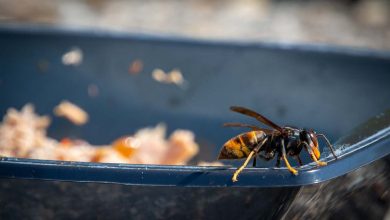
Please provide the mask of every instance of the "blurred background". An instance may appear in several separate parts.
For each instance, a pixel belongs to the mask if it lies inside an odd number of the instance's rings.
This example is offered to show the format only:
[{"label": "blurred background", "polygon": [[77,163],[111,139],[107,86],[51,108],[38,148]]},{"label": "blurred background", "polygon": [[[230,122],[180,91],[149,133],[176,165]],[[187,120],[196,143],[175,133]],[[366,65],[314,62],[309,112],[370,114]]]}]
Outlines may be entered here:
[{"label": "blurred background", "polygon": [[[215,157],[212,146],[218,146],[238,131],[229,129],[219,134],[221,121],[232,115],[226,107],[238,101],[252,103],[266,115],[278,122],[289,121],[308,125],[321,124],[320,128],[334,140],[355,123],[375,114],[388,106],[388,72],[390,66],[388,61],[370,57],[350,57],[338,54],[304,53],[262,50],[250,51],[247,47],[238,52],[231,48],[205,48],[201,50],[189,50],[189,45],[161,45],[157,47],[120,41],[108,42],[85,38],[75,42],[70,38],[57,42],[50,41],[43,46],[36,44],[51,38],[47,37],[40,39],[30,38],[14,40],[21,45],[4,44],[0,54],[9,59],[0,59],[0,87],[11,94],[26,94],[27,98],[34,94],[41,104],[36,107],[51,109],[60,97],[73,97],[74,101],[88,107],[95,124],[79,129],[57,120],[52,130],[57,130],[60,138],[70,131],[82,137],[100,144],[129,131],[129,121],[134,128],[154,124],[160,118],[165,118],[174,129],[189,125],[199,138],[199,143],[203,148],[199,157],[211,162]],[[0,0],[0,25],[44,25],[70,29],[116,31],[137,34],[161,35],[223,41],[261,42],[292,44],[319,44],[386,51],[390,50],[390,1],[382,0],[239,0],[125,0]],[[172,210],[178,210],[175,205],[187,200],[186,193],[177,197],[175,189],[163,191],[158,188],[147,188],[140,190],[136,187],[104,184],[74,186],[70,183],[59,184],[47,181],[46,185],[30,182],[15,184],[11,182],[1,181],[0,190],[4,195],[0,201],[0,207],[10,204],[0,216],[4,216],[8,213],[53,216],[59,210],[64,210],[64,215],[82,216],[92,209],[100,218],[102,213],[112,217],[111,207],[115,207],[117,216],[137,213],[137,210],[147,210],[144,205],[155,205],[157,211],[169,210],[158,216],[169,216]],[[348,219],[390,219],[389,173],[390,157],[334,181],[302,188],[284,219],[312,219],[318,217],[333,219],[344,217]],[[191,85],[187,88],[153,84],[150,73],[155,68],[170,70],[180,66]],[[83,65],[74,65],[58,59],[72,44],[81,46],[71,50],[85,55]],[[232,201],[232,211],[237,213],[237,199],[219,196],[216,190],[204,191],[200,188],[199,198],[210,197],[209,193],[228,202]],[[292,92],[276,91],[273,96],[256,91],[270,91],[279,79]],[[20,82],[21,75],[27,92],[22,93],[11,82]],[[246,86],[237,93],[233,92],[225,95],[238,82]],[[0,104],[24,102],[21,98],[2,100],[0,91]],[[203,104],[216,100],[221,104],[211,110]],[[40,80],[47,82],[61,81],[58,85],[46,83],[46,90],[39,87]],[[249,194],[257,201],[267,205],[270,200],[264,200],[255,194]],[[210,205],[206,199],[194,199],[217,211],[221,210]],[[63,196],[56,205],[50,201],[54,194]],[[221,77],[232,78],[219,88]],[[134,106],[134,112],[143,112],[143,117],[128,113]],[[209,200],[226,209],[225,205],[217,199]],[[140,203],[132,198],[134,192],[140,194]],[[106,116],[101,106],[115,113]],[[242,209],[248,209],[249,198],[244,196],[246,202]],[[189,119],[186,114],[191,110],[196,117]],[[20,198],[26,204],[21,206],[19,201],[6,198]],[[76,86],[69,92],[64,88],[71,84]],[[247,78],[241,78],[236,72],[247,73]],[[98,193],[98,199],[83,186]],[[126,208],[118,209],[118,201],[125,204]],[[16,196],[11,187],[19,190],[21,196]],[[227,188],[226,192],[232,196],[245,194],[238,192],[234,195]],[[169,200],[158,200],[172,195],[173,204]],[[254,70],[266,70],[256,77]],[[128,203],[133,202],[134,207],[127,212]],[[201,210],[188,203],[191,211]],[[164,56],[174,48],[175,53],[170,56]],[[148,189],[150,200],[143,198]],[[47,91],[56,91],[56,95],[50,96]],[[259,212],[255,202],[252,210]],[[106,129],[102,124],[110,124],[110,129]],[[288,205],[283,199],[274,200]],[[4,43],[13,40],[5,37]],[[143,99],[137,99],[139,94],[143,94]],[[103,204],[105,209],[95,209]],[[115,52],[107,56],[106,51]],[[158,204],[154,204],[156,196]]]},{"label": "blurred background", "polygon": [[20,0],[14,1],[0,0],[0,23],[7,23],[48,24],[61,27],[86,28],[122,31],[134,33],[146,33],[183,36],[187,37],[207,39],[296,43],[326,44],[383,50],[390,50],[390,2],[385,0],[304,0],[300,1],[280,0],[273,1],[265,0],[243,0],[239,1],[209,0],[168,0],[164,1],[152,0],[113,1],[99,0],[70,0],[66,1],[58,0]]}]

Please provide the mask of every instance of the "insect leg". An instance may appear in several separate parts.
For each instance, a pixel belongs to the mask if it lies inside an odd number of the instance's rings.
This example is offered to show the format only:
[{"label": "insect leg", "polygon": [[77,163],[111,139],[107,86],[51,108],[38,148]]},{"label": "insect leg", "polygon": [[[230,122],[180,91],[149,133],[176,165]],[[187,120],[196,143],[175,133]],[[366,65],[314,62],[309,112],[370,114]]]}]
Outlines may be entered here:
[{"label": "insect leg", "polygon": [[296,155],[296,159],[298,162],[299,166],[302,166],[303,164],[301,159],[299,155]]},{"label": "insect leg", "polygon": [[238,176],[247,165],[250,160],[253,156],[254,155],[258,153],[260,149],[264,144],[266,142],[267,138],[266,138],[261,142],[263,143],[258,144],[250,153],[242,166],[239,167],[235,172],[232,178],[233,183],[234,182],[238,181],[237,176],[238,178]]},{"label": "insect leg", "polygon": [[279,168],[279,166],[280,168],[281,158],[278,154],[276,164],[275,166]]},{"label": "insect leg", "polygon": [[338,159],[334,151],[333,147],[327,137],[323,134],[316,134],[317,137],[323,137],[321,138],[325,139],[326,142],[328,147],[331,151],[331,152],[335,158],[336,159]]},{"label": "insect leg", "polygon": [[255,167],[256,167],[256,155],[253,160],[253,162],[252,166]]},{"label": "insect leg", "polygon": [[286,156],[286,151],[284,145],[284,141],[285,140],[281,139],[281,143],[280,147],[283,149],[281,149],[282,153],[282,156],[285,163],[288,169],[292,174],[297,175],[298,175],[298,171],[296,169],[292,168]]},{"label": "insect leg", "polygon": [[313,161],[317,163],[318,166],[324,166],[328,164],[326,162],[318,161],[311,149],[307,143],[304,142],[302,143],[306,149],[309,153],[310,156]]},{"label": "insect leg", "polygon": [[238,178],[239,173],[244,169],[254,154],[255,152],[256,151],[252,150],[242,166],[238,169],[235,172],[232,178],[233,183],[234,182],[238,181],[237,176]]}]

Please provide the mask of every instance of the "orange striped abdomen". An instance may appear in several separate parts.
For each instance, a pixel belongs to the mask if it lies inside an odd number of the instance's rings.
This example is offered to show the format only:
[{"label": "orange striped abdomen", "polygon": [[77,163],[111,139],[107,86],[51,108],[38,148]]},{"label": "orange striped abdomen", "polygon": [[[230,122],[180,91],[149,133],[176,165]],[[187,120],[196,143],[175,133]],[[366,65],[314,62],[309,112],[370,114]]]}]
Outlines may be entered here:
[{"label": "orange striped abdomen", "polygon": [[266,136],[266,134],[262,131],[252,131],[244,133],[243,133],[229,140],[224,144],[220,153],[218,159],[234,159],[247,158],[250,153],[257,145],[263,141]]}]

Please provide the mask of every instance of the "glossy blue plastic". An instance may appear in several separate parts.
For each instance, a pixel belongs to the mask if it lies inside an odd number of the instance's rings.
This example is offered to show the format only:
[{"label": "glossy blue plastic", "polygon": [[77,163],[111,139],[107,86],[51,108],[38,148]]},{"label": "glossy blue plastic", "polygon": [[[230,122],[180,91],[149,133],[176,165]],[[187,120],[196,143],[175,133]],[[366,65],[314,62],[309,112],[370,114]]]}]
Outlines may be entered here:
[{"label": "glossy blue plastic", "polygon": [[[114,213],[103,208],[97,213],[92,201],[122,201],[123,207],[134,207],[139,211],[137,216],[146,219],[152,214],[146,210],[154,210],[153,217],[205,218],[205,210],[196,212],[193,203],[199,201],[197,206],[210,207],[207,216],[231,218],[275,218],[286,209],[302,185],[313,184],[333,179],[390,154],[389,113],[385,111],[389,106],[390,57],[389,53],[324,46],[290,45],[230,42],[213,42],[185,39],[131,35],[120,33],[87,32],[42,28],[2,27],[0,32],[0,112],[3,116],[9,107],[20,108],[29,101],[34,104],[38,113],[52,115],[52,108],[65,98],[86,109],[90,116],[90,122],[82,127],[77,127],[63,119],[54,117],[48,135],[55,138],[72,137],[85,139],[94,144],[106,144],[120,136],[133,133],[139,128],[163,122],[167,124],[169,132],[178,128],[191,129],[196,135],[196,139],[200,146],[200,153],[190,164],[200,161],[214,161],[223,142],[243,131],[220,127],[223,122],[257,122],[244,116],[229,112],[229,105],[241,105],[257,110],[280,125],[289,125],[312,128],[327,135],[333,141],[341,139],[334,145],[340,159],[334,160],[325,148],[321,157],[328,162],[327,166],[319,168],[312,163],[299,168],[299,176],[293,176],[284,168],[274,168],[275,161],[260,163],[257,168],[248,168],[243,171],[237,183],[232,183],[231,177],[238,162],[219,167],[104,164],[8,158],[0,159],[1,195],[13,197],[19,193],[15,201],[2,201],[15,207],[0,210],[1,217],[29,216],[33,213],[43,213],[48,210],[58,213],[61,209],[69,209],[61,218],[76,216],[99,217],[112,215],[122,218],[133,214],[126,208],[118,209],[118,204],[107,202],[107,207],[118,210]],[[180,69],[186,81],[186,86],[158,83],[150,74],[156,67],[165,70]],[[79,48],[84,55],[81,65],[63,65],[62,56],[73,48]],[[180,209],[164,206],[170,202],[162,202],[153,208],[144,210],[146,204],[162,198],[184,205],[183,212],[170,215]],[[38,200],[45,202],[54,195],[62,203],[52,207],[50,202],[42,212],[38,212],[29,203]],[[142,60],[143,68],[139,74],[128,74],[129,67],[134,60]],[[256,207],[245,211],[246,203],[235,203],[236,199],[246,201],[248,197]],[[92,98],[87,92],[90,85],[96,86],[99,90],[98,96]],[[90,195],[87,189],[103,189],[114,193]],[[142,202],[138,203],[130,199],[135,193]],[[74,203],[85,204],[83,209],[73,208]],[[27,192],[39,197],[22,197]],[[148,194],[152,200],[141,200]],[[366,120],[382,112],[384,113],[368,121]],[[91,182],[90,186],[75,182]],[[185,199],[190,193],[192,200]],[[67,193],[61,193],[65,188]]]}]

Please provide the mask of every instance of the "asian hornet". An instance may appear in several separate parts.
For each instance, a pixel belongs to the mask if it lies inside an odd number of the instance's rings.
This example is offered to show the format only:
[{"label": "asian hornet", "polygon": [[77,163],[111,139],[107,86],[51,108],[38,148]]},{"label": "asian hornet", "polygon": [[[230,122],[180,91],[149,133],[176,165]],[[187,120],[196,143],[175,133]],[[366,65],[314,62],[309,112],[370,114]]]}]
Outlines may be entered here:
[{"label": "asian hornet", "polygon": [[326,166],[326,162],[319,161],[320,157],[320,153],[318,143],[318,137],[322,137],[331,151],[334,157],[337,159],[333,148],[326,136],[323,134],[317,134],[314,130],[300,129],[288,126],[281,127],[277,125],[270,120],[258,113],[252,110],[242,107],[234,106],[229,109],[235,112],[243,114],[254,118],[273,129],[265,129],[252,125],[240,123],[225,123],[224,126],[229,127],[244,127],[249,128],[253,131],[246,132],[232,138],[224,144],[220,153],[218,159],[239,159],[246,158],[246,159],[242,166],[236,170],[232,178],[233,182],[237,181],[238,176],[252,158],[254,158],[253,162],[253,166],[256,166],[256,158],[257,156],[268,161],[272,159],[276,156],[277,160],[276,165],[278,168],[280,165],[280,160],[282,159],[291,173],[298,176],[298,171],[291,166],[286,156],[292,156],[297,160],[300,166],[302,166],[302,162],[299,155],[303,147],[307,151],[313,161],[319,166]]}]

